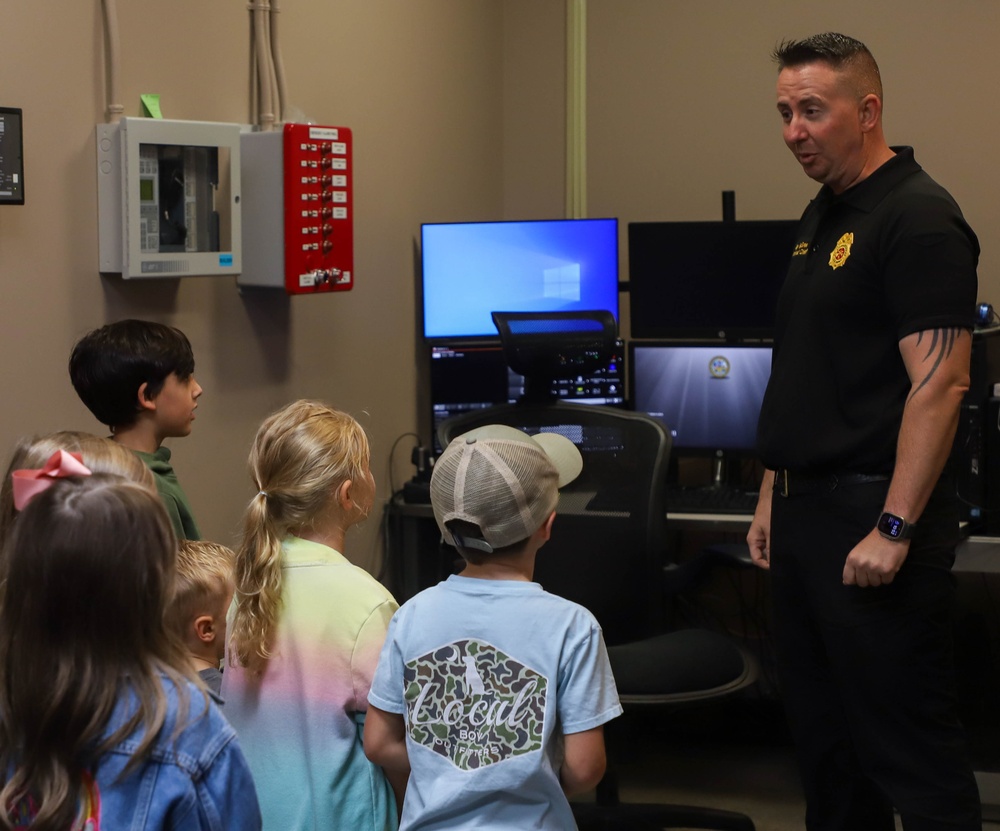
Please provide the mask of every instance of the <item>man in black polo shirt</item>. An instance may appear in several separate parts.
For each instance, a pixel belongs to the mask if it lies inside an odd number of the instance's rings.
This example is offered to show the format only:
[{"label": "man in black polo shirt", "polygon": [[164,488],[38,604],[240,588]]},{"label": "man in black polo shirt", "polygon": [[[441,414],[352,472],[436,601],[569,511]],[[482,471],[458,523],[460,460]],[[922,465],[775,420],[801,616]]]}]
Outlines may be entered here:
[{"label": "man in black polo shirt", "polygon": [[909,147],[888,147],[882,131],[882,90],[878,67],[862,42],[829,32],[778,47],[777,101],[785,141],[807,174],[823,186],[802,217],[778,309],[772,373],[760,416],[758,445],[767,470],[748,540],[755,563],[771,570],[775,642],[782,693],[796,743],[810,830],[892,831],[894,805],[907,829],[981,829],[979,798],[955,707],[951,626],[954,586],[950,570],[958,537],[958,516],[953,485],[943,473],[956,429],[960,404],[968,385],[979,244],[951,196],[922,171]]}]

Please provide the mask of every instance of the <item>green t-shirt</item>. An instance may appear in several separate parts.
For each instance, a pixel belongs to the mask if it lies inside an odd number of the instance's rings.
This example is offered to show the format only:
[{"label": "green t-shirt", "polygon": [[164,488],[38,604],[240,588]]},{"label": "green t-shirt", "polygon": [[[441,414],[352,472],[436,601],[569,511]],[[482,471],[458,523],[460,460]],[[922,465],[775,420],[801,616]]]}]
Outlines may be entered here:
[{"label": "green t-shirt", "polygon": [[169,448],[162,446],[153,453],[133,450],[152,472],[156,481],[157,488],[179,539],[199,540],[201,535],[186,496],[180,486],[175,472],[170,464],[171,452]]}]

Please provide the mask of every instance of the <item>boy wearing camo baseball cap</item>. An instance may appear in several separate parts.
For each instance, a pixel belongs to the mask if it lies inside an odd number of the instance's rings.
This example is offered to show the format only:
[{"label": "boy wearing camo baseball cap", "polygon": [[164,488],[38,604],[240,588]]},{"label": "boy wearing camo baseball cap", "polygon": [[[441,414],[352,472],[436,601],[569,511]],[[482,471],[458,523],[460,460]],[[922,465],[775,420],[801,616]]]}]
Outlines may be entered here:
[{"label": "boy wearing camo baseball cap", "polygon": [[455,546],[467,563],[464,570],[406,602],[392,619],[368,698],[370,704],[365,726],[365,750],[371,760],[394,772],[410,771],[400,830],[429,827],[515,829],[575,829],[567,796],[594,788],[605,770],[603,724],[622,713],[601,630],[589,610],[546,592],[532,579],[536,554],[551,535],[559,489],[579,476],[583,463],[578,449],[565,437],[548,432],[532,436],[508,426],[490,425],[454,438],[434,466],[430,500],[445,541]]}]

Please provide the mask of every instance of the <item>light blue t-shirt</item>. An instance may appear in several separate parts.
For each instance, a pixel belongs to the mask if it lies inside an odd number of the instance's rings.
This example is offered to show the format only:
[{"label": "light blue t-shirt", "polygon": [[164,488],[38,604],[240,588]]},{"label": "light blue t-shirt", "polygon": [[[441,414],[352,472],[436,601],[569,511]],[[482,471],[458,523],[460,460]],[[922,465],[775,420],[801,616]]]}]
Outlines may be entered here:
[{"label": "light blue t-shirt", "polygon": [[453,576],[407,601],[392,619],[369,695],[370,703],[385,711],[404,715],[411,772],[399,831],[442,829],[549,829],[561,831],[576,828],[571,809],[559,783],[563,736],[600,726],[622,712],[599,624],[585,608],[544,591],[538,583],[486,580]]}]

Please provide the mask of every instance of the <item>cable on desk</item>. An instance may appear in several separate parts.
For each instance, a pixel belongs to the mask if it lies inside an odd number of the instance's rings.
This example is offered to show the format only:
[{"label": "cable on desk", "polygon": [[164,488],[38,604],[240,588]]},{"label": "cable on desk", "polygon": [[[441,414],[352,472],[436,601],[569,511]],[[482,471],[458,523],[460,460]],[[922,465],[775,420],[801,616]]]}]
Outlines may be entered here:
[{"label": "cable on desk", "polygon": [[390,490],[390,500],[398,491],[394,484],[394,456],[400,442],[407,437],[414,438],[419,446],[420,436],[414,432],[406,432],[397,437],[394,441],[390,449],[388,460],[388,479]]},{"label": "cable on desk", "polygon": [[407,437],[415,439],[419,444],[421,436],[414,432],[405,432],[396,438],[390,448],[387,464],[387,477],[390,493],[388,500],[384,504],[379,529],[378,539],[382,541],[382,556],[380,566],[376,578],[384,584],[385,580],[390,572],[390,565],[392,548],[388,506],[402,488],[397,489],[394,484],[394,457],[400,442]]}]

